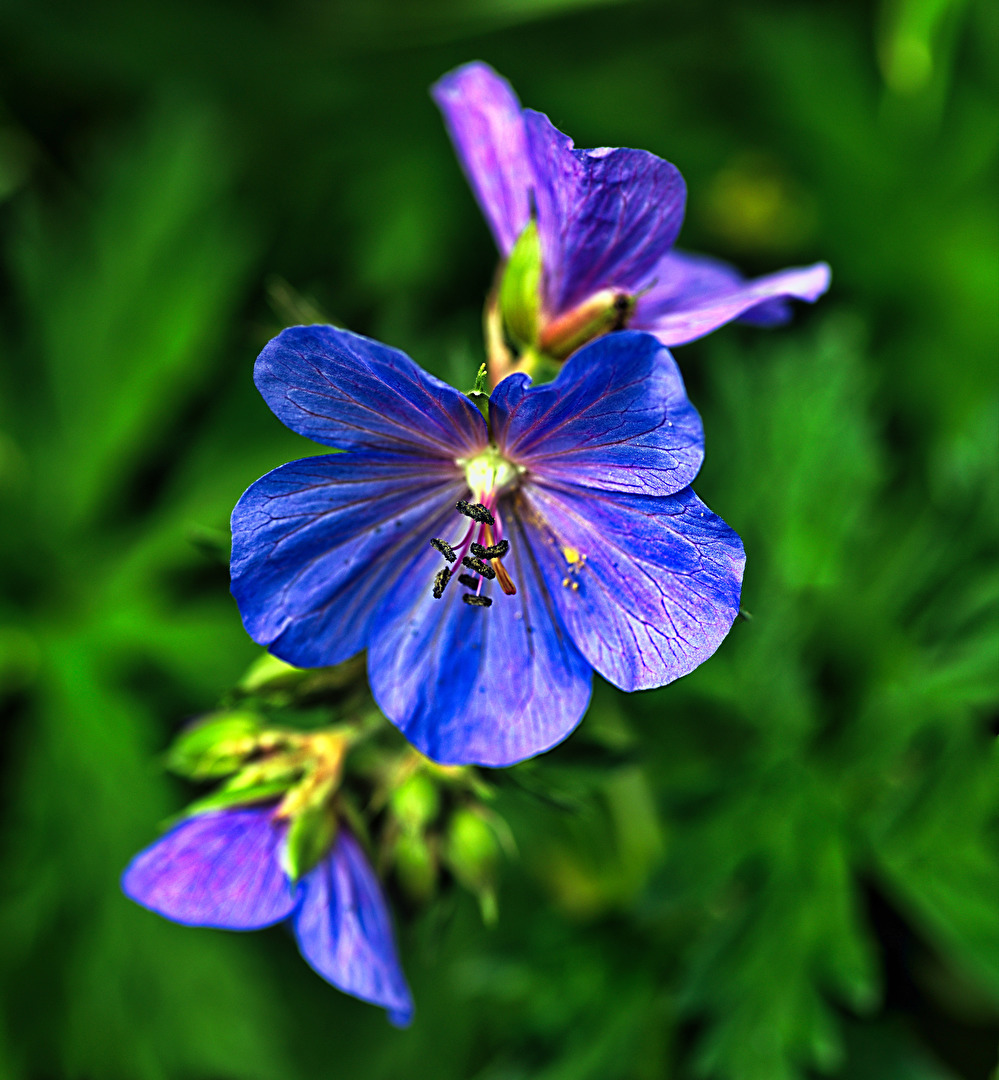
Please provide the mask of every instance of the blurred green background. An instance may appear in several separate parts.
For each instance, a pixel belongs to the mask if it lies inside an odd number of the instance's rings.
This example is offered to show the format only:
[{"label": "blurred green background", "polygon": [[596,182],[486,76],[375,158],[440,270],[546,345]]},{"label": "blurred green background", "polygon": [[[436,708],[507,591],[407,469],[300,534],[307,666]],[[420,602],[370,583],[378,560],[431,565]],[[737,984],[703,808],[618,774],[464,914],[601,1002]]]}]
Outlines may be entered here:
[{"label": "blurred green background", "polygon": [[[997,484],[997,7],[986,0],[793,0],[635,3],[568,0],[378,0],[371,2],[184,0],[4,0],[0,5],[0,698],[7,751],[3,785],[0,1076],[44,1080],[280,1080],[425,1076],[449,1080],[785,1080],[826,1075],[858,1080],[983,1080],[994,1067],[999,1026],[999,845]],[[176,927],[125,901],[116,883],[124,863],[191,794],[160,770],[161,751],[184,720],[212,706],[259,652],[242,631],[220,557],[231,506],[247,484],[275,465],[313,450],[272,418],[250,382],[256,351],[282,325],[324,317],[394,344],[462,388],[481,359],[479,316],[495,253],[426,91],[445,70],[474,57],[489,61],[581,146],[642,146],[678,164],[691,192],[682,244],[763,272],[823,258],[834,266],[833,291],[782,331],[730,327],[676,352],[708,435],[698,493],[746,538],[745,621],[710,662],[676,685],[630,698],[601,685],[578,733],[543,759],[495,778],[521,853],[504,867],[498,926],[484,929],[472,897],[451,891],[422,912],[400,909],[400,941],[419,1011],[406,1033],[312,975],[281,928],[250,936]]]}]

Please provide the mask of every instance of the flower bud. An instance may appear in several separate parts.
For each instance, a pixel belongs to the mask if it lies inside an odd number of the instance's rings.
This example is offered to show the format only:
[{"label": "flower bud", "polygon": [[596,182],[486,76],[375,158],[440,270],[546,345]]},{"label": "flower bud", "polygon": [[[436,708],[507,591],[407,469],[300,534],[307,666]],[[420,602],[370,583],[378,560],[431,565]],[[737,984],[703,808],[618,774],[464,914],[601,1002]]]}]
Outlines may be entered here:
[{"label": "flower bud", "polygon": [[437,857],[431,844],[425,836],[419,833],[402,832],[395,839],[392,850],[392,858],[398,880],[408,896],[417,903],[425,903],[432,898],[437,883],[438,867]]},{"label": "flower bud", "polygon": [[540,331],[539,346],[541,353],[558,360],[564,359],[583,345],[608,332],[625,327],[634,308],[635,298],[622,291],[608,288],[599,291],[574,308],[549,322]]},{"label": "flower bud", "polygon": [[209,713],[183,731],[174,742],[167,754],[167,767],[175,773],[197,780],[213,779],[235,772],[249,755],[256,749],[262,721],[257,714],[245,711]]},{"label": "flower bud", "polygon": [[495,879],[499,853],[499,843],[495,832],[479,813],[471,809],[458,808],[451,817],[446,838],[445,857],[449,868],[460,883],[477,895],[484,922],[493,923],[496,917]]},{"label": "flower bud", "polygon": [[421,831],[435,819],[439,811],[440,801],[437,787],[425,772],[419,771],[410,776],[392,793],[390,802],[393,815],[398,820],[404,831],[416,834]]}]

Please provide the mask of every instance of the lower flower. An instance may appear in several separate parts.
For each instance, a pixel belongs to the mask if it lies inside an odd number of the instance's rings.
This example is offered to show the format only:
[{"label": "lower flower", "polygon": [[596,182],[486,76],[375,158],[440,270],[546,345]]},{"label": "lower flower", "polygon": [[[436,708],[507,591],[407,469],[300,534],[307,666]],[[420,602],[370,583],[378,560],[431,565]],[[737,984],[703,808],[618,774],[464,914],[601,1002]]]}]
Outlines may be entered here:
[{"label": "lower flower", "polygon": [[323,978],[342,991],[387,1009],[389,1020],[397,1026],[409,1025],[413,1011],[412,999],[396,954],[389,912],[377,878],[355,837],[341,825],[327,853],[297,881],[292,881],[285,869],[286,821],[276,818],[273,806],[242,807],[188,817],[132,860],[122,876],[122,887],[127,896],[149,909],[183,925],[252,931],[289,920],[304,960]]}]

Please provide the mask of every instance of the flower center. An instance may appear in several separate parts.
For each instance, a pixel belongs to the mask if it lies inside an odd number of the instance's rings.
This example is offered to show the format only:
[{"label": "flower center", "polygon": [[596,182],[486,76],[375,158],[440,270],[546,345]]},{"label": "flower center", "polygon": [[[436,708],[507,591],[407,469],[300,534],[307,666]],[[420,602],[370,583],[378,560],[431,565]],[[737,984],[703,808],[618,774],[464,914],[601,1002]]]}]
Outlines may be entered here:
[{"label": "flower center", "polygon": [[[462,597],[464,603],[477,607],[490,607],[493,600],[483,592],[485,582],[497,580],[504,594],[515,595],[516,588],[501,560],[509,551],[509,541],[502,537],[502,523],[499,516],[498,501],[500,494],[511,487],[526,470],[504,458],[495,446],[490,446],[480,453],[466,459],[457,459],[456,464],[463,468],[475,503],[461,498],[455,505],[455,510],[469,521],[463,536],[452,543],[436,536],[430,540],[431,545],[442,554],[448,564],[459,563],[472,573],[458,574],[458,581],[469,590]],[[436,575],[433,586],[433,598],[441,599],[452,576],[451,565],[446,565]]]},{"label": "flower center", "polygon": [[475,499],[481,501],[495,498],[513,485],[525,471],[524,467],[511,462],[504,458],[493,444],[484,450],[468,458],[457,459],[456,464],[464,468],[467,483]]}]

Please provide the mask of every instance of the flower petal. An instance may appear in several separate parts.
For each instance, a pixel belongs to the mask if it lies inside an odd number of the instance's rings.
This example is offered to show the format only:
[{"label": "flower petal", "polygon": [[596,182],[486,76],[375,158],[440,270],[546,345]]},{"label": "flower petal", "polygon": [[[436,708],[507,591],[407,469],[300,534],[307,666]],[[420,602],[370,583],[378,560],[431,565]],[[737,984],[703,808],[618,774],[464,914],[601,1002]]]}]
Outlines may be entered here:
[{"label": "flower petal", "polygon": [[511,549],[503,561],[518,588],[517,596],[506,596],[491,582],[487,590],[494,602],[488,610],[464,604],[461,585],[454,580],[439,601],[432,598],[430,585],[441,561],[425,553],[417,556],[402,578],[371,635],[368,658],[370,684],[378,706],[422,753],[441,763],[506,766],[537,754],[563,740],[582,718],[590,695],[590,669],[563,628],[537,572],[536,556],[526,531],[507,505],[500,510]]},{"label": "flower petal", "polygon": [[690,672],[716,650],[737,616],[745,555],[738,535],[704,505],[689,488],[668,498],[652,498],[530,485],[525,494],[548,535],[548,544],[540,545],[542,570],[563,620],[580,651],[599,673],[622,689],[630,691],[664,685]]},{"label": "flower petal", "polygon": [[296,666],[309,667],[339,663],[363,649],[380,601],[395,583],[399,570],[411,561],[413,545],[430,550],[431,522],[468,490],[456,466],[421,460],[379,459],[367,454],[331,454],[289,463],[267,474],[244,493],[232,514],[232,589],[249,635],[279,657]]},{"label": "flower petal", "polygon": [[320,325],[288,328],[267,344],[259,356],[254,371],[255,384],[271,409],[288,428],[315,441],[345,450],[364,450],[450,459],[467,455],[482,446],[486,435],[482,416],[468,397],[421,369],[403,352],[348,331]]},{"label": "flower petal", "polygon": [[610,490],[668,496],[686,487],[697,474],[703,458],[703,430],[699,416],[686,395],[681,375],[670,353],[651,335],[630,330],[605,335],[572,355],[553,382],[532,388],[524,374],[513,375],[500,382],[489,399],[492,434],[504,455],[548,480]]},{"label": "flower petal", "polygon": [[683,217],[687,189],[677,168],[646,151],[628,149],[575,150],[571,140],[556,129],[543,114],[528,109],[524,111],[528,145],[536,179],[535,196],[545,275],[545,297],[549,317],[561,314],[604,287],[635,291],[645,283],[654,265],[676,239]]},{"label": "flower petal", "polygon": [[294,930],[302,956],[318,974],[344,992],[388,1009],[393,1023],[403,1027],[411,1021],[413,1002],[396,953],[390,916],[378,881],[367,859],[354,837],[341,826],[333,850],[302,880],[303,898],[294,920]]},{"label": "flower petal", "polygon": [[258,929],[286,919],[297,905],[297,892],[280,868],[279,851],[285,831],[271,822],[271,806],[209,813],[188,818],[133,859],[122,876],[122,889],[132,900],[174,921],[188,925],[240,930]]},{"label": "flower petal", "polygon": [[445,75],[431,89],[431,95],[441,111],[460,162],[502,254],[507,256],[530,218],[530,193],[534,183],[528,156],[521,106],[509,83],[483,62],[472,62]]},{"label": "flower petal", "polygon": [[732,266],[704,256],[673,251],[660,261],[651,275],[656,281],[650,290],[638,298],[630,325],[653,333],[666,345],[677,345],[692,341],[738,317],[762,325],[775,325],[789,316],[787,301],[792,298],[814,303],[828,288],[831,274],[827,263],[818,263],[808,267],[790,269],[748,281]]}]

